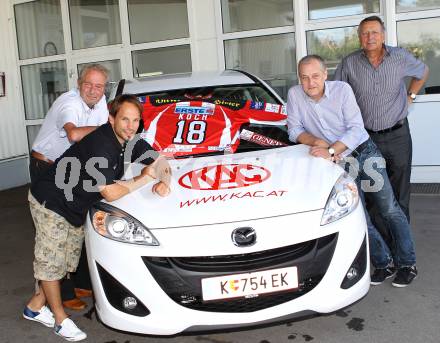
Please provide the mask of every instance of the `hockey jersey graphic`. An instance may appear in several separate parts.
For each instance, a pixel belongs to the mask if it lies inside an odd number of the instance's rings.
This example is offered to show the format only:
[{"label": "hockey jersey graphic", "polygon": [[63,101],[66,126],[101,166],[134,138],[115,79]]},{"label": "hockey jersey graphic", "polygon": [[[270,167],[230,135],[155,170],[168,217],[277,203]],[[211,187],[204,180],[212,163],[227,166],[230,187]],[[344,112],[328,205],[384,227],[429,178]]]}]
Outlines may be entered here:
[{"label": "hockey jersey graphic", "polygon": [[279,125],[285,124],[286,116],[284,106],[276,104],[248,101],[231,101],[216,99],[211,102],[196,100],[150,97],[140,97],[144,107],[143,115],[144,129],[142,136],[154,149],[168,156],[178,156],[205,153],[215,151],[224,151],[235,152],[239,144],[240,128],[243,124],[256,123]]}]

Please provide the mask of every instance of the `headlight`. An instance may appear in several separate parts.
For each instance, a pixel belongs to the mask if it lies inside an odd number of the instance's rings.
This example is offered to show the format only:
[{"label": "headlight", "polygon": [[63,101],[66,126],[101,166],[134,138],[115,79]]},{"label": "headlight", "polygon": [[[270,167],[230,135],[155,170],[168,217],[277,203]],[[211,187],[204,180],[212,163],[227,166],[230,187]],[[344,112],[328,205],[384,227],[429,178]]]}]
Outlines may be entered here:
[{"label": "headlight", "polygon": [[345,173],[339,177],[334,186],[331,192],[327,201],[321,221],[321,225],[325,225],[329,223],[333,222],[347,215],[353,211],[357,206],[359,202],[359,198],[358,189],[353,179],[351,179],[347,173]]},{"label": "headlight", "polygon": [[159,242],[154,236],[142,223],[123,211],[111,205],[104,203],[97,203],[90,209],[90,217],[94,230],[102,236],[121,242],[154,246],[158,246]]}]

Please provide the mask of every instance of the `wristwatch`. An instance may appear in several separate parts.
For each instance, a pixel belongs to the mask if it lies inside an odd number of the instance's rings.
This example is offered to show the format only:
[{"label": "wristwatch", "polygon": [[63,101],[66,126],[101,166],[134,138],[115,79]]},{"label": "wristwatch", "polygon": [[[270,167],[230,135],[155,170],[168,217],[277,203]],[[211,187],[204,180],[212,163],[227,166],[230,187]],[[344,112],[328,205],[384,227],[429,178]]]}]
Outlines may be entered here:
[{"label": "wristwatch", "polygon": [[331,156],[332,161],[333,160],[335,155],[335,149],[331,147],[330,148],[329,146],[328,151]]},{"label": "wristwatch", "polygon": [[415,100],[417,96],[415,93],[409,92],[408,91],[408,96],[413,100]]}]

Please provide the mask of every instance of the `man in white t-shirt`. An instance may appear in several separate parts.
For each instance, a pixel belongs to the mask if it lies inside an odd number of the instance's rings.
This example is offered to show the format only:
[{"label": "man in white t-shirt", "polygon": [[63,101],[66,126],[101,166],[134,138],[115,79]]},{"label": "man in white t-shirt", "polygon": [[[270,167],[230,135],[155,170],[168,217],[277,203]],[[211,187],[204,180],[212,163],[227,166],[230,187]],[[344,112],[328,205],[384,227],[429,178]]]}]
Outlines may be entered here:
[{"label": "man in white t-shirt", "polygon": [[[109,114],[104,93],[106,84],[108,80],[108,69],[98,64],[90,64],[83,68],[78,79],[77,87],[63,94],[54,101],[44,120],[42,126],[33,144],[30,159],[29,169],[32,185],[42,175],[46,173],[50,166],[73,144],[103,124],[107,123]],[[61,286],[62,301],[65,307],[75,310],[85,309],[86,303],[78,297],[91,295],[90,279],[87,267],[86,255],[83,249],[77,273],[70,278],[62,281]]]}]

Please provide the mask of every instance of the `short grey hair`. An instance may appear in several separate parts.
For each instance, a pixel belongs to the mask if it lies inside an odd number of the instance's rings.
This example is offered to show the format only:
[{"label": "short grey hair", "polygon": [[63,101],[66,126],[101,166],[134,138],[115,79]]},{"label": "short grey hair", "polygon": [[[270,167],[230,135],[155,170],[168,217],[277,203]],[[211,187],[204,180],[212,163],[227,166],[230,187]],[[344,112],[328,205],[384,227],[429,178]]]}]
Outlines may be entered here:
[{"label": "short grey hair", "polygon": [[360,34],[360,30],[363,24],[369,22],[377,22],[381,25],[382,31],[383,32],[385,32],[386,31],[384,23],[380,17],[378,16],[373,15],[363,19],[360,23],[357,30],[358,31],[358,35]]},{"label": "short grey hair", "polygon": [[92,71],[96,71],[102,73],[105,77],[107,82],[109,78],[109,71],[107,68],[100,64],[96,63],[91,63],[93,64],[87,64],[80,72],[78,79],[78,83],[81,84],[83,81],[88,72]]},{"label": "short grey hair", "polygon": [[313,54],[311,54],[304,57],[299,61],[298,66],[298,72],[304,64],[308,64],[312,62],[313,61],[318,61],[320,65],[322,70],[325,71],[326,69],[326,67],[325,62],[321,56]]}]

